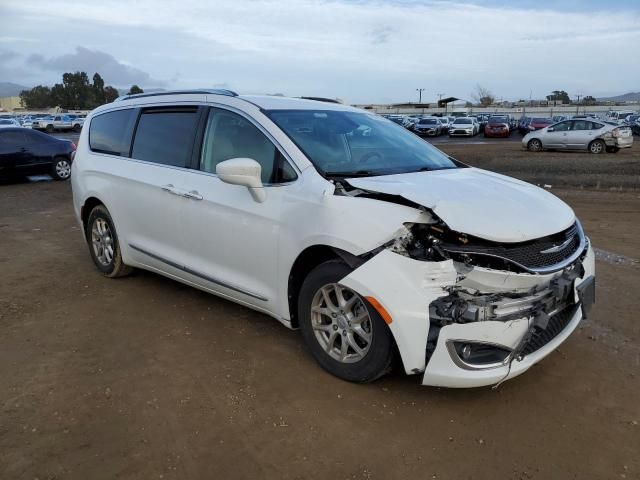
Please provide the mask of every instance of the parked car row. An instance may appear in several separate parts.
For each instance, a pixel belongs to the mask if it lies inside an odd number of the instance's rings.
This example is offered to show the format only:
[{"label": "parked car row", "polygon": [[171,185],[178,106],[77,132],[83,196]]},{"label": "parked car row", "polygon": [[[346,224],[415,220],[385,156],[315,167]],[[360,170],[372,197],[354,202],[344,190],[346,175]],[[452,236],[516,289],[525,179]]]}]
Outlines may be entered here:
[{"label": "parked car row", "polygon": [[15,126],[45,131],[51,133],[58,131],[69,131],[80,132],[84,123],[85,115],[71,114],[58,114],[54,115],[42,114],[34,114],[32,115],[4,115],[0,117],[0,127],[15,127]]}]

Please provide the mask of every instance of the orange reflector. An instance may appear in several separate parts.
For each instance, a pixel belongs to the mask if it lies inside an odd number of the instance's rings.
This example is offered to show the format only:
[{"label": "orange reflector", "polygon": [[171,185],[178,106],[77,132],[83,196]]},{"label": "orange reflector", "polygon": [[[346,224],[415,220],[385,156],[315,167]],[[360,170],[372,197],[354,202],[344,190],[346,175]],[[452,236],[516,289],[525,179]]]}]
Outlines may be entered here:
[{"label": "orange reflector", "polygon": [[393,321],[390,315],[382,305],[374,297],[369,296],[365,297],[368,301],[375,309],[380,315],[385,322],[390,325]]}]

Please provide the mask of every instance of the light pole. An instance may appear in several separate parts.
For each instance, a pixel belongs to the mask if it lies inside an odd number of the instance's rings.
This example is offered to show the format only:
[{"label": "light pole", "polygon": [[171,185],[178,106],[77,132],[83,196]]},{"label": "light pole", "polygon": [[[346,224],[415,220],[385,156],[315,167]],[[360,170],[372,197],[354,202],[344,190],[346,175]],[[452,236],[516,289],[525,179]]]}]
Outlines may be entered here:
[{"label": "light pole", "polygon": [[424,88],[418,88],[415,90],[419,92],[419,102],[417,103],[421,104],[422,102],[421,100],[422,96],[422,92],[426,89]]},{"label": "light pole", "polygon": [[582,95],[581,94],[577,94],[576,111],[576,115],[579,114],[579,105],[580,99]]}]

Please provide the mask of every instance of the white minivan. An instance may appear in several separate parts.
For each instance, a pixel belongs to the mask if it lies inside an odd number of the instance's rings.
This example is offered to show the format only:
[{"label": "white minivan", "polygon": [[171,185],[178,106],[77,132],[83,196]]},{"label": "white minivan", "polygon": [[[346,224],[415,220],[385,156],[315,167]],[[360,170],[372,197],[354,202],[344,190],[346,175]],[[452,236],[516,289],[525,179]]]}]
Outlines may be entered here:
[{"label": "white minivan", "polygon": [[495,384],[520,374],[558,347],[586,316],[595,298],[594,253],[573,210],[553,195],[530,184],[468,166],[444,154],[406,129],[375,114],[335,103],[270,96],[241,96],[223,89],[129,95],[93,111],[86,119],[73,165],[72,182],[75,211],[96,268],[109,278],[126,275],[134,268],[150,270],[272,316],[290,328],[299,328],[311,354],[324,369],[341,378],[357,382],[372,381],[390,370],[395,358],[407,374],[420,375],[423,385],[469,387]]}]

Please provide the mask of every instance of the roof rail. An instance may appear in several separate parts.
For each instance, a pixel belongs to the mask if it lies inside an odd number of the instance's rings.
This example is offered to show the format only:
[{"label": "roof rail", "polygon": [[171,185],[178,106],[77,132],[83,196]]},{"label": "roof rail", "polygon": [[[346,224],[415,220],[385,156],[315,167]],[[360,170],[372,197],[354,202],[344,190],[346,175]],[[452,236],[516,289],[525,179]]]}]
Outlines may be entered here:
[{"label": "roof rail", "polygon": [[175,95],[198,94],[210,94],[230,96],[234,97],[239,95],[235,92],[227,89],[193,89],[191,90],[172,90],[135,94],[129,94],[120,96],[114,101],[119,101],[138,98],[157,96]]}]

